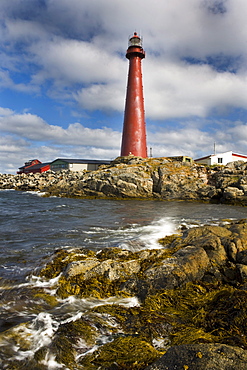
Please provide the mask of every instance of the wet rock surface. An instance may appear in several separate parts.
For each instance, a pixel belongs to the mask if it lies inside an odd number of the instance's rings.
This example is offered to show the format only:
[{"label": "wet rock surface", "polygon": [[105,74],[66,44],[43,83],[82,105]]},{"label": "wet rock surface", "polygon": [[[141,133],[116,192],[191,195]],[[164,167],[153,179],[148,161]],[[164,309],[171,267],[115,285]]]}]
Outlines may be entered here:
[{"label": "wet rock surface", "polygon": [[[64,320],[55,330],[48,345],[36,349],[34,357],[28,360],[16,360],[11,362],[12,369],[23,369],[27,368],[46,369],[43,365],[47,358],[53,358],[59,368],[96,370],[101,369],[142,370],[170,370],[174,369],[211,370],[245,369],[247,362],[247,265],[246,257],[247,245],[247,219],[216,226],[203,226],[191,228],[160,239],[160,249],[150,250],[146,249],[135,252],[118,248],[107,248],[97,252],[81,248],[57,250],[40,270],[39,275],[44,281],[51,279],[56,280],[56,291],[52,301],[48,300],[47,294],[40,289],[39,298],[47,300],[47,305],[56,309],[56,304],[62,299],[93,299],[98,303],[90,307],[81,315],[79,310],[74,320]],[[29,338],[29,330],[38,325],[42,317],[38,317],[32,325],[27,322],[1,333],[0,339],[8,337],[12,342],[13,346],[2,346],[2,351],[8,351],[10,359],[16,345],[24,351],[29,351],[32,344]],[[134,305],[124,305],[122,301],[139,298]],[[107,303],[113,296],[120,301]]]},{"label": "wet rock surface", "polygon": [[181,369],[196,370],[200,369],[209,370],[245,370],[247,362],[247,353],[242,349],[225,345],[215,344],[205,344],[197,345],[184,345],[171,347],[163,357],[155,362],[154,364],[146,368],[145,370],[168,370]]},{"label": "wet rock surface", "polygon": [[4,174],[0,175],[0,189],[12,189],[26,191],[40,191],[46,193],[47,196],[52,195],[68,197],[134,198],[151,199],[159,199],[168,200],[172,199],[213,201],[247,205],[247,163],[242,161],[232,162],[225,166],[214,166],[208,167],[192,163],[176,161],[168,158],[142,158],[130,156],[116,158],[110,165],[102,166],[96,171],[88,172],[84,171],[80,172],[74,172],[68,171],[56,172],[48,171],[41,174],[30,174],[10,175]]},{"label": "wet rock surface", "polygon": [[[163,289],[175,289],[193,281],[203,281],[215,283],[229,282],[236,285],[244,283],[245,279],[241,279],[241,270],[243,277],[247,260],[247,223],[245,219],[236,222],[218,226],[209,225],[196,227],[181,231],[181,234],[175,234],[159,240],[162,249],[141,250],[134,252],[111,247],[97,252],[85,249],[59,250],[54,254],[51,261],[40,272],[41,276],[51,279],[60,276],[58,293],[65,297],[75,293],[83,297],[93,294],[97,297],[104,298],[114,294],[136,295],[142,300],[151,294],[155,294]],[[93,289],[90,294],[88,290]]]}]

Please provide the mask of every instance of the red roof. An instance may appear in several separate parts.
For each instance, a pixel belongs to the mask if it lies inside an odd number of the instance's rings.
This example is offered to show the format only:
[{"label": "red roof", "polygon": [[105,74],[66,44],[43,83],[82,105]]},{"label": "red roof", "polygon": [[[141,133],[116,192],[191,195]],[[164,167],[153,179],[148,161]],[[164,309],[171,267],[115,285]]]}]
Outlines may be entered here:
[{"label": "red roof", "polygon": [[[30,164],[31,161],[25,163],[25,166],[20,167],[18,172],[17,173],[17,174],[26,173],[24,174],[33,173],[41,173],[46,171],[50,169],[50,162],[45,163],[41,163],[41,162],[37,160],[38,163]],[[36,160],[35,161],[36,163]]]}]

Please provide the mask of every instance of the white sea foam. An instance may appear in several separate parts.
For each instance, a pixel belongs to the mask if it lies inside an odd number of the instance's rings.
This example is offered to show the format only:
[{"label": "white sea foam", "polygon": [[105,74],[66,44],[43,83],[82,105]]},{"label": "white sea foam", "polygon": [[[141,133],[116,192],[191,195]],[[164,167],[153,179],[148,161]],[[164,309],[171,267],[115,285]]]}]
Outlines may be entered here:
[{"label": "white sea foam", "polygon": [[149,249],[159,248],[160,246],[158,242],[158,239],[174,233],[177,231],[178,226],[175,221],[170,218],[166,217],[154,221],[148,225],[130,224],[123,227],[113,228],[91,227],[90,230],[84,231],[84,234],[89,235],[84,240],[88,245],[93,244],[101,245],[103,247],[115,245],[120,247],[124,249],[132,250]]},{"label": "white sea foam", "polygon": [[40,363],[46,366],[50,370],[62,368],[65,370],[67,370],[67,369],[63,364],[59,364],[55,359],[56,356],[50,353],[47,353],[44,360],[43,359]]},{"label": "white sea foam", "polygon": [[147,248],[153,249],[155,248],[159,248],[160,246],[158,242],[159,239],[164,237],[168,235],[171,235],[177,232],[178,226],[176,223],[169,218],[163,218],[156,221],[155,221],[149,225],[143,227],[143,231],[141,236],[140,236],[139,240],[143,242]]},{"label": "white sea foam", "polygon": [[58,282],[61,275],[60,273],[59,275],[49,280],[48,280],[44,278],[39,276],[33,275],[29,278],[29,284],[35,287],[41,287],[43,288],[48,287],[50,288],[56,286]]},{"label": "white sea foam", "polygon": [[26,193],[39,196],[42,197],[47,194],[46,192],[36,191],[26,191]]},{"label": "white sea foam", "polygon": [[31,323],[24,325],[20,326],[15,330],[17,335],[22,338],[28,342],[30,346],[28,350],[24,350],[20,349],[17,345],[15,349],[16,353],[15,359],[22,360],[27,358],[31,358],[37,350],[44,346],[48,346],[51,342],[54,334],[57,330],[59,324],[49,313],[45,312],[40,312],[37,316]]},{"label": "white sea foam", "polygon": [[76,314],[61,322],[61,324],[63,324],[71,322],[75,322],[75,321],[80,319],[83,315],[83,312],[77,312]]},{"label": "white sea foam", "polygon": [[99,347],[100,346],[96,345],[94,346],[84,353],[82,354],[80,354],[76,356],[76,360],[80,359],[80,358],[92,353],[96,351]]},{"label": "white sea foam", "polygon": [[[173,221],[169,218],[163,218],[158,220],[157,220],[148,225],[141,226],[135,227],[131,227],[128,229],[123,230],[123,232],[126,237],[124,241],[118,244],[123,249],[135,250],[148,249],[153,249],[162,248],[158,242],[160,238],[173,234],[177,232],[178,225]],[[132,238],[128,238],[131,234]]]},{"label": "white sea foam", "polygon": [[60,307],[57,307],[56,310],[61,311],[70,312],[70,316],[69,320],[73,321],[77,320],[77,316],[78,312],[82,313],[94,307],[109,304],[114,304],[121,305],[127,307],[134,307],[140,305],[139,300],[135,297],[126,298],[110,297],[105,299],[89,298],[82,299],[74,296],[67,297],[69,298],[59,300],[61,304]]},{"label": "white sea foam", "polygon": [[[31,359],[36,351],[43,347],[49,347],[57,330],[61,324],[65,324],[74,321],[79,320],[89,308],[106,304],[117,304],[129,307],[138,306],[139,302],[137,298],[124,298],[120,299],[115,297],[111,297],[106,299],[81,299],[75,298],[71,300],[71,296],[64,304],[57,309],[60,319],[56,321],[55,316],[47,312],[41,312],[30,322],[20,325],[13,329],[17,337],[20,338],[20,343],[27,343],[28,348],[22,349],[21,345],[17,344],[13,346],[12,350],[13,356],[12,358],[20,361],[26,359]],[[64,368],[65,365],[57,364],[53,355],[48,351],[45,358],[41,363],[48,367],[48,369]],[[115,321],[110,315],[105,314],[104,319],[112,327],[118,326]],[[110,340],[109,336],[103,335],[99,339],[101,342]],[[80,344],[78,341],[78,348],[86,346],[83,340]],[[96,346],[88,350],[88,352],[92,352],[98,347]],[[65,304],[71,304],[71,311],[68,306]],[[3,345],[7,347],[7,342]],[[77,358],[81,356],[80,354]]]}]

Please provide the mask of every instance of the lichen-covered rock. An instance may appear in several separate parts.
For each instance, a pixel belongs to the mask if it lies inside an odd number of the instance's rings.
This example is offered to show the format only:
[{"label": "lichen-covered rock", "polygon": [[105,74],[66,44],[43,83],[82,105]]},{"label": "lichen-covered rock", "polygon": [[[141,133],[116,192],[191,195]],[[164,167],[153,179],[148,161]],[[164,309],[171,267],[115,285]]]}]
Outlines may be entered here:
[{"label": "lichen-covered rock", "polygon": [[110,281],[114,281],[139,272],[141,267],[139,262],[136,260],[122,262],[120,261],[115,261],[111,259],[106,260],[102,262],[96,259],[88,259],[84,261],[79,261],[73,262],[69,265],[65,272],[65,276],[69,279],[77,275],[80,275],[80,279],[87,280],[96,276],[100,277],[104,277]]},{"label": "lichen-covered rock", "polygon": [[88,192],[91,196],[95,191],[94,195],[100,194],[112,197],[131,197],[129,198],[143,197],[148,198],[152,197],[153,187],[153,182],[151,178],[151,174],[147,167],[137,164],[128,165],[123,163],[113,165],[108,167],[85,175],[83,180],[79,186],[87,195]]},{"label": "lichen-covered rock", "polygon": [[[169,164],[166,164],[158,168],[159,179],[157,182],[156,191],[161,194],[162,199],[197,199],[198,197],[197,193],[198,189],[203,188],[207,185],[208,181],[206,176],[207,172],[206,168],[201,166],[193,165],[189,166],[179,162],[175,163],[170,162]],[[203,194],[203,191],[200,193]],[[205,191],[204,197],[206,193]]]},{"label": "lichen-covered rock", "polygon": [[243,219],[236,222],[231,223],[228,228],[228,230],[232,233],[232,237],[231,240],[234,241],[235,244],[238,252],[242,250],[243,250],[247,249],[247,219]]}]

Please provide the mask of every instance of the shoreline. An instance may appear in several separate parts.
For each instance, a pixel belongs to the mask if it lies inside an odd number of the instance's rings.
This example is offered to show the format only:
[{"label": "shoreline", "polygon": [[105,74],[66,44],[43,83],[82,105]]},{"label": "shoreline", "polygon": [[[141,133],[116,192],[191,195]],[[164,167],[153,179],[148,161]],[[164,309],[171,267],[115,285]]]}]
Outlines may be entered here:
[{"label": "shoreline", "polygon": [[167,158],[147,158],[131,157],[119,157],[109,165],[102,166],[97,170],[89,172],[85,171],[77,172],[68,171],[54,172],[50,171],[33,174],[18,174],[14,175],[0,174],[0,190],[9,189],[25,191],[41,191],[46,196],[55,196],[72,198],[103,199],[176,200],[198,201],[247,206],[247,163],[242,161],[232,162],[225,166],[218,166],[208,167],[201,165],[171,160]]}]

